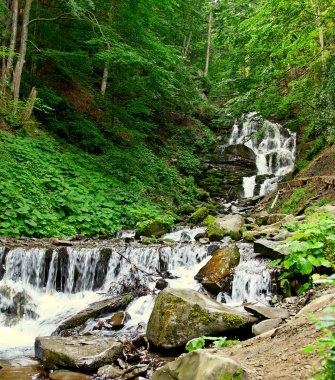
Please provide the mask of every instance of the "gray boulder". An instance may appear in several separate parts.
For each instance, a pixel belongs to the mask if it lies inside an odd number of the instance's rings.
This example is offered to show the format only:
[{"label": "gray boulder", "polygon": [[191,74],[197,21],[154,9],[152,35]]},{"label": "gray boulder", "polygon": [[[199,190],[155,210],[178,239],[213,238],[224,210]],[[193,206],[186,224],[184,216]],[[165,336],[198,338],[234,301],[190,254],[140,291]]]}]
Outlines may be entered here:
[{"label": "gray boulder", "polygon": [[176,360],[165,365],[156,371],[153,375],[152,380],[208,380],[231,379],[242,380],[248,378],[241,365],[230,358],[223,356],[219,349],[208,349],[204,350],[197,350],[181,356]]},{"label": "gray boulder", "polygon": [[266,239],[259,239],[255,241],[254,242],[254,252],[266,257],[268,257],[274,259],[283,258],[284,255],[288,254],[288,249],[284,247],[285,241],[274,241]]},{"label": "gray boulder", "polygon": [[242,228],[244,225],[244,219],[241,215],[237,214],[235,215],[227,215],[221,218],[216,218],[216,223],[220,229],[224,230],[226,236],[227,235],[231,237],[231,238],[235,240],[239,240],[241,238],[242,234]]},{"label": "gray boulder", "polygon": [[224,333],[226,331],[240,328],[251,322],[257,320],[246,313],[240,312],[233,308],[221,304],[202,294],[192,290],[165,288],[158,296],[147,326],[147,337],[156,347],[160,347],[166,349],[170,349],[184,346],[189,340],[204,335],[211,335]]},{"label": "gray boulder", "polygon": [[110,363],[122,356],[122,343],[114,338],[110,338],[97,336],[89,336],[59,337],[51,336],[49,337],[38,337],[35,341],[35,356],[49,369],[68,368],[86,372],[93,372],[102,366]]},{"label": "gray boulder", "polygon": [[276,319],[278,318],[285,319],[289,318],[289,313],[287,309],[270,307],[263,305],[256,304],[252,305],[244,306],[244,309],[250,313],[254,315],[270,319]]},{"label": "gray boulder", "polygon": [[88,319],[93,318],[93,319],[101,316],[104,314],[119,310],[126,307],[134,298],[130,295],[120,296],[106,299],[91,304],[86,308],[63,322],[58,327],[51,335],[59,335],[62,331],[72,329],[83,325]]},{"label": "gray boulder", "polygon": [[256,336],[266,332],[274,329],[278,327],[282,321],[282,319],[281,318],[277,318],[275,319],[269,319],[259,322],[259,323],[252,326],[252,334]]}]

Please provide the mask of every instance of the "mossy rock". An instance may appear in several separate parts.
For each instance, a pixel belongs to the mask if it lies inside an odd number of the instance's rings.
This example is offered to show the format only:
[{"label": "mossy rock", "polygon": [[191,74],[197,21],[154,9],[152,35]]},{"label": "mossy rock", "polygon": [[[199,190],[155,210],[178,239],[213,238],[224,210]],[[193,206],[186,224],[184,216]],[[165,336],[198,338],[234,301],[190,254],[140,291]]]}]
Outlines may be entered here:
[{"label": "mossy rock", "polygon": [[207,235],[210,241],[218,241],[222,240],[225,235],[225,231],[217,225],[215,223],[209,225],[207,231]]},{"label": "mossy rock", "polygon": [[215,224],[216,218],[214,216],[210,215],[208,215],[202,222],[201,224],[205,226],[209,226],[210,225]]},{"label": "mossy rock", "polygon": [[153,237],[159,237],[168,232],[169,232],[171,224],[169,222],[162,220],[155,219],[153,220],[147,220],[143,222],[138,223],[136,226],[136,238],[139,238],[140,236]]},{"label": "mossy rock", "polygon": [[200,270],[196,275],[195,278],[197,280],[209,291],[214,294],[217,294],[221,291],[226,291],[229,286],[231,282],[232,276],[232,270],[239,264],[240,258],[240,253],[236,244],[231,244],[220,248],[216,250],[211,258]]},{"label": "mossy rock", "polygon": [[189,221],[189,223],[195,224],[199,224],[200,223],[207,217],[208,213],[208,209],[206,207],[202,207],[198,209],[190,216]]},{"label": "mossy rock", "polygon": [[227,331],[237,329],[245,326],[246,324],[255,320],[246,313],[238,311],[232,307],[225,306],[198,292],[191,290],[165,288],[158,296],[152,313],[149,320],[146,335],[153,345],[160,348],[171,349],[184,346],[189,340],[204,335],[210,335],[221,334]]}]

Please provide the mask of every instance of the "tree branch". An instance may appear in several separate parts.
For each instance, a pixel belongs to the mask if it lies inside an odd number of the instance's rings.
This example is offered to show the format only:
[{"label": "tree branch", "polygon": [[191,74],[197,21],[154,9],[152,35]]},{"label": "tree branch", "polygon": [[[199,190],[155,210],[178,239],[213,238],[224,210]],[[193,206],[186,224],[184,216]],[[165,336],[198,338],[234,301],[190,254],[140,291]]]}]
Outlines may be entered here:
[{"label": "tree branch", "polygon": [[70,15],[70,13],[66,13],[62,14],[58,16],[51,18],[36,18],[29,21],[28,25],[29,25],[34,22],[41,21],[51,21],[59,19],[67,19],[71,18],[66,16],[66,15]]}]

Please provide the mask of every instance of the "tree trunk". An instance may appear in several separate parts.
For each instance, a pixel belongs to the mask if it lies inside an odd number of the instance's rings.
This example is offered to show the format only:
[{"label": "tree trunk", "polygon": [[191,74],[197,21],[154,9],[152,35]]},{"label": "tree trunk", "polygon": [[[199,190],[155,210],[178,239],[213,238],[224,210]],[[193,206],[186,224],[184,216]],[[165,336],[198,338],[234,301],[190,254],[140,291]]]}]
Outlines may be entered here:
[{"label": "tree trunk", "polygon": [[11,79],[15,49],[17,35],[18,19],[18,0],[13,0],[12,5],[12,15],[11,34],[9,48],[9,56],[7,62],[6,75],[6,79],[8,83]]},{"label": "tree trunk", "polygon": [[204,73],[206,77],[208,74],[210,58],[211,45],[212,33],[212,28],[213,12],[211,11],[209,15],[208,28],[208,36],[207,47],[206,58],[205,69]]},{"label": "tree trunk", "polygon": [[319,39],[321,50],[321,57],[323,65],[325,64],[325,42],[324,33],[322,25],[321,16],[320,6],[313,1],[315,0],[310,0],[314,13],[315,11],[315,15],[316,23],[318,28],[319,34]]},{"label": "tree trunk", "polygon": [[23,116],[23,120],[25,121],[29,120],[32,114],[37,95],[37,91],[35,87],[33,87],[30,93],[29,98],[26,105],[26,109]]},{"label": "tree trunk", "polygon": [[5,39],[5,33],[2,33],[2,65],[1,84],[1,93],[3,94],[5,93],[6,85],[6,65],[5,54],[6,50]]},{"label": "tree trunk", "polygon": [[108,78],[108,64],[106,61],[104,68],[102,81],[101,86],[101,93],[104,97],[106,90]]},{"label": "tree trunk", "polygon": [[[18,59],[15,68],[13,76],[13,98],[15,103],[17,103],[19,98],[20,87],[21,81],[22,72],[25,61],[26,52],[27,46],[28,30],[28,26],[30,14],[31,4],[33,0],[26,0],[25,5],[23,12],[22,29],[21,34],[20,45],[20,49]],[[17,104],[15,106],[14,113],[17,109]]]}]

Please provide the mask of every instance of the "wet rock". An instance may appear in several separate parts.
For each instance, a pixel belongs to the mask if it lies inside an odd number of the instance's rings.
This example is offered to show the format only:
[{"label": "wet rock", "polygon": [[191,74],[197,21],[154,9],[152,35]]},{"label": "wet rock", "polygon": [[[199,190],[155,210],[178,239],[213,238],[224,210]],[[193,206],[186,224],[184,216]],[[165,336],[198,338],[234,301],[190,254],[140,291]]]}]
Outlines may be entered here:
[{"label": "wet rock", "polygon": [[223,356],[219,349],[207,349],[205,350],[196,350],[180,357],[176,360],[165,365],[156,371],[153,375],[152,380],[203,380],[232,379],[247,379],[246,373],[242,370],[241,365],[230,358]]},{"label": "wet rock", "polygon": [[168,282],[164,279],[160,279],[156,282],[155,287],[156,289],[161,290],[165,289],[168,285]]},{"label": "wet rock", "polygon": [[87,308],[61,323],[61,325],[54,331],[52,335],[59,335],[62,331],[75,328],[84,324],[88,319],[93,318],[91,319],[97,318],[106,313],[113,312],[125,307],[133,300],[133,296],[128,294],[123,296],[115,297],[102,300],[91,304]]},{"label": "wet rock", "polygon": [[190,339],[204,335],[218,334],[245,326],[248,323],[256,320],[245,313],[242,313],[231,307],[225,306],[198,292],[191,290],[165,288],[158,296],[152,313],[149,320],[147,330],[147,337],[155,346],[168,349],[184,346]]},{"label": "wet rock", "polygon": [[218,241],[222,240],[225,235],[225,231],[215,224],[212,224],[208,226],[207,234],[210,241]]},{"label": "wet rock", "polygon": [[52,369],[64,368],[75,369],[82,371],[93,372],[102,366],[112,362],[122,355],[122,343],[116,339],[96,336],[52,337],[38,337],[35,341],[35,355],[47,368]]},{"label": "wet rock", "polygon": [[124,371],[111,365],[106,365],[104,366],[99,368],[97,372],[97,375],[104,378],[110,379],[114,379],[119,377],[123,375]]},{"label": "wet rock", "polygon": [[202,207],[198,209],[190,216],[189,221],[189,223],[198,224],[202,222],[208,215],[208,210],[206,207]]},{"label": "wet rock", "polygon": [[205,266],[201,268],[199,272],[196,274],[195,279],[199,281],[205,288],[214,294],[218,294],[220,291],[224,291],[230,283],[232,276],[232,269],[236,267],[240,260],[240,254],[238,249],[236,245],[230,245],[220,248],[214,252],[213,256]]},{"label": "wet rock", "polygon": [[47,374],[45,370],[42,366],[33,365],[25,366],[12,366],[3,364],[3,367],[0,366],[0,379],[3,380],[13,380],[26,379],[30,379],[37,378],[35,379],[43,378],[41,379],[47,378]]},{"label": "wet rock", "polygon": [[199,241],[200,244],[204,245],[209,243],[211,241],[207,238],[200,238]]},{"label": "wet rock", "polygon": [[54,239],[50,239],[50,241],[53,245],[61,247],[69,247],[74,245],[74,242],[73,242],[69,240],[64,240],[56,239],[52,238]]},{"label": "wet rock", "polygon": [[269,319],[259,322],[259,323],[252,326],[252,334],[256,336],[266,332],[272,330],[276,328],[281,324],[282,320],[281,318],[276,318],[274,319]]},{"label": "wet rock", "polygon": [[283,308],[279,308],[267,307],[269,306],[254,304],[256,305],[252,305],[244,306],[244,309],[249,312],[257,316],[266,317],[264,318],[273,319],[278,319],[276,318],[286,319],[290,316],[287,310]]},{"label": "wet rock", "polygon": [[32,299],[26,290],[22,289],[18,290],[14,289],[8,285],[4,284],[0,286],[0,313],[8,314],[9,318],[16,317],[16,319],[13,319],[14,323],[25,316],[34,319],[38,317],[37,313],[35,312],[36,306],[32,301]]},{"label": "wet rock", "polygon": [[259,254],[265,257],[268,257],[274,259],[282,258],[285,255],[289,253],[288,249],[284,247],[285,241],[275,241],[264,239],[259,239],[255,241],[254,242],[254,252]]},{"label": "wet rock", "polygon": [[120,311],[116,313],[106,322],[111,325],[113,329],[121,329],[125,324],[125,323],[131,319],[131,317],[128,312],[122,311]]},{"label": "wet rock", "polygon": [[49,374],[49,378],[52,380],[90,380],[93,378],[90,376],[82,373],[76,372],[74,372],[66,370],[57,370]]}]

